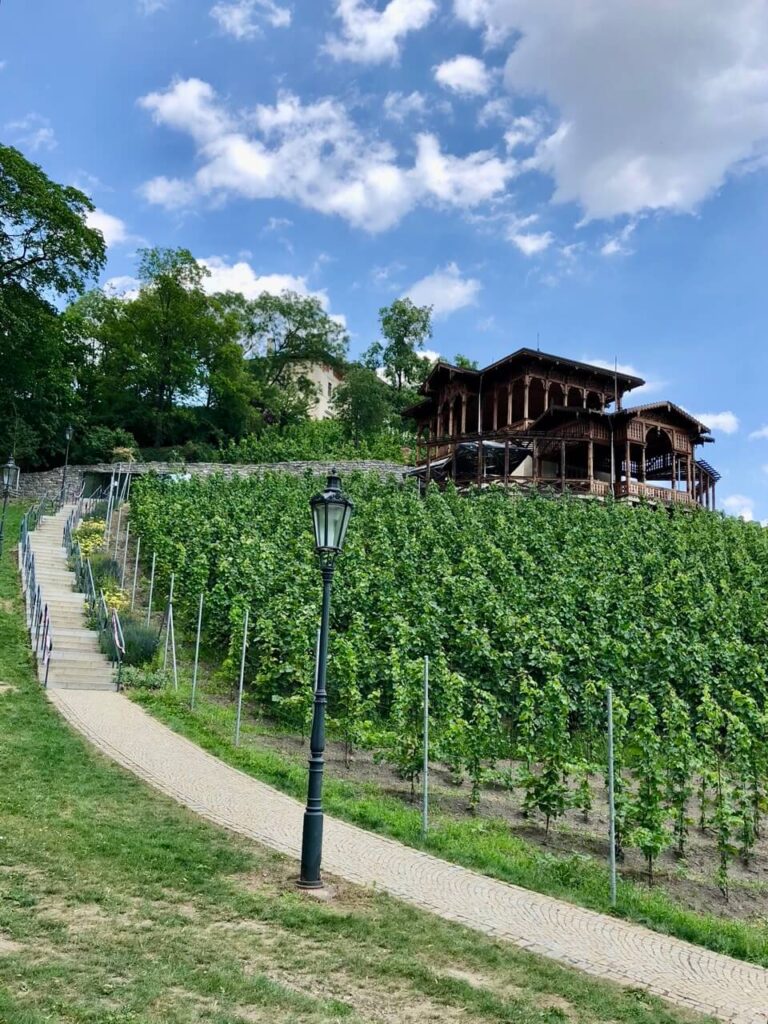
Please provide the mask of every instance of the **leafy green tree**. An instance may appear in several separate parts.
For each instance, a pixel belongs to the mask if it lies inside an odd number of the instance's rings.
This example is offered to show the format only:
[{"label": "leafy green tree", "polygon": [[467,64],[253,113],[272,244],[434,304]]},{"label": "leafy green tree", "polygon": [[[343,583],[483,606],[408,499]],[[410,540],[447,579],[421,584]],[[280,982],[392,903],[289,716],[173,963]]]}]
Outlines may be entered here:
[{"label": "leafy green tree", "polygon": [[458,352],[454,357],[453,364],[458,367],[465,369],[478,370],[478,362]]},{"label": "leafy green tree", "polygon": [[428,362],[418,353],[427,339],[432,336],[431,316],[433,311],[431,306],[418,307],[408,298],[395,300],[390,306],[381,308],[379,312],[381,330],[384,340],[374,342],[367,351],[364,358],[367,366],[372,369],[382,367],[392,387],[399,393],[420,383],[429,368]]},{"label": "leafy green tree", "polygon": [[386,386],[371,369],[357,365],[352,365],[347,369],[343,380],[337,387],[332,399],[332,403],[336,416],[348,432],[354,442],[359,445],[364,437],[381,432],[389,422],[392,412],[392,407],[388,397]]},{"label": "leafy green tree", "polygon": [[247,304],[247,327],[245,342],[249,368],[256,384],[258,405],[265,423],[288,423],[303,418],[315,397],[315,388],[306,372],[312,364],[341,365],[346,354],[348,338],[345,328],[324,310],[319,299],[287,291],[277,296],[265,293]]},{"label": "leafy green tree", "polygon": [[94,206],[80,190],[55,183],[37,166],[12,147],[0,145],[0,361],[4,383],[0,391],[0,451],[16,453],[17,459],[31,465],[48,462],[64,449],[63,428],[76,412],[74,385],[76,356],[69,350],[52,297],[81,293],[88,278],[97,275],[105,261],[105,244],[100,232],[88,227],[87,218]]}]

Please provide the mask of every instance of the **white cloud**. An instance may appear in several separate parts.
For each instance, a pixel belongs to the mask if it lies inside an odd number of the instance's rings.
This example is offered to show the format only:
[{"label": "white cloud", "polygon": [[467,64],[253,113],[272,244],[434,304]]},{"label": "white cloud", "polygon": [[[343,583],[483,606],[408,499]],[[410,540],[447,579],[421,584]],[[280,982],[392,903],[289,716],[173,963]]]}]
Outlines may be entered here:
[{"label": "white cloud", "polygon": [[592,0],[587,7],[569,0],[454,0],[454,13],[468,24],[484,29],[489,43],[507,41],[506,86],[516,95],[544,97],[559,118],[559,126],[537,147],[536,166],[555,180],[555,201],[581,203],[588,218],[606,218],[653,209],[688,211],[712,194],[731,171],[756,167],[768,148],[768,22],[764,4],[753,0],[690,0],[617,3],[613,0]]},{"label": "white cloud", "polygon": [[546,250],[550,246],[554,239],[552,232],[548,231],[540,233],[524,232],[513,230],[508,235],[508,239],[526,256],[536,255]]},{"label": "white cloud", "polygon": [[739,428],[739,420],[737,416],[729,411],[715,413],[693,413],[695,418],[713,430],[717,430],[729,435],[737,432]]},{"label": "white cloud", "polygon": [[518,169],[515,161],[484,150],[459,158],[442,152],[436,136],[424,133],[416,138],[417,159],[412,167],[402,166],[393,147],[359,128],[341,103],[328,98],[305,104],[292,93],[280,93],[274,106],[259,105],[250,115],[233,115],[223,108],[209,84],[196,79],[174,82],[167,90],[150,94],[139,101],[158,123],[189,133],[197,144],[201,165],[191,180],[155,178],[141,188],[148,201],[174,209],[202,197],[221,199],[231,194],[253,199],[284,198],[321,213],[340,216],[351,224],[375,233],[397,224],[415,205],[432,201],[466,209],[500,194]]},{"label": "white cloud", "polygon": [[123,220],[100,209],[97,208],[86,214],[86,222],[88,226],[101,232],[108,247],[124,243],[129,240],[129,236],[126,224]]},{"label": "white cloud", "polygon": [[210,14],[217,22],[222,31],[238,40],[248,40],[260,34],[260,21],[265,21],[274,28],[288,27],[291,23],[291,10],[271,0],[220,0],[210,9]]},{"label": "white cloud", "polygon": [[538,141],[546,128],[542,120],[534,116],[525,115],[513,118],[509,129],[505,132],[504,139],[509,152],[524,146],[531,146]]},{"label": "white cloud", "polygon": [[326,51],[337,60],[348,60],[360,63],[371,63],[394,62],[399,57],[402,41],[408,33],[422,29],[431,19],[437,8],[436,0],[390,0],[380,12],[363,0],[336,0],[335,16],[342,21],[341,35],[328,36],[325,46]]},{"label": "white cloud", "polygon": [[422,118],[428,113],[428,106],[426,96],[417,90],[408,94],[396,91],[387,93],[383,102],[384,116],[391,120],[401,122],[410,117]]},{"label": "white cloud", "polygon": [[15,144],[25,149],[35,152],[39,150],[53,150],[58,144],[53,127],[48,119],[37,113],[31,113],[18,120],[9,122],[3,126],[3,130]]},{"label": "white cloud", "polygon": [[434,72],[435,80],[442,86],[456,93],[467,96],[476,96],[485,95],[491,87],[491,76],[484,63],[477,58],[467,55],[459,55],[435,67]]},{"label": "white cloud", "polygon": [[151,15],[159,11],[164,9],[168,6],[169,0],[138,0],[138,8],[141,13],[147,15]]},{"label": "white cloud", "polygon": [[749,440],[768,440],[768,424],[754,431],[749,434]]},{"label": "white cloud", "polygon": [[287,291],[318,299],[323,309],[337,322],[345,326],[346,320],[343,314],[330,314],[330,299],[325,289],[310,289],[306,277],[287,274],[257,274],[249,263],[240,261],[231,264],[221,257],[212,256],[198,261],[209,272],[203,283],[204,289],[209,293],[232,291],[240,293],[248,299],[254,299],[266,292],[272,295],[280,295]]},{"label": "white cloud", "polygon": [[725,511],[748,522],[753,521],[754,517],[754,500],[744,495],[736,494],[727,497],[722,500],[722,506]]},{"label": "white cloud", "polygon": [[103,290],[109,295],[115,296],[127,300],[133,300],[138,297],[140,289],[140,283],[138,279],[128,275],[118,275],[107,280],[103,286]]},{"label": "white cloud", "polygon": [[636,228],[637,224],[637,220],[631,220],[618,232],[607,239],[600,249],[601,256],[630,255],[632,251],[629,245],[629,241]]},{"label": "white cloud", "polygon": [[463,278],[456,262],[451,262],[444,267],[436,269],[433,273],[418,281],[409,288],[407,295],[417,305],[431,305],[436,318],[446,316],[475,302],[481,288],[480,281],[470,278]]}]

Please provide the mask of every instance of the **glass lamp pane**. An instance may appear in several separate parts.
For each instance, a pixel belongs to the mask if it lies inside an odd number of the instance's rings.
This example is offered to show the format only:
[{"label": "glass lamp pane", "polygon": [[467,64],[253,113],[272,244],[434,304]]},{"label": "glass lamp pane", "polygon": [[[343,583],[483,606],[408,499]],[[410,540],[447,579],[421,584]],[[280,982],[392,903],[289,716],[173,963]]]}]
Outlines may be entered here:
[{"label": "glass lamp pane", "polygon": [[339,549],[343,540],[344,515],[345,507],[343,503],[333,502],[328,504],[327,518],[328,526],[327,543],[327,547],[335,549]]},{"label": "glass lamp pane", "polygon": [[325,546],[326,523],[326,507],[324,501],[319,501],[312,506],[313,521],[315,536],[315,543],[317,548],[321,548]]},{"label": "glass lamp pane", "polygon": [[339,549],[343,548],[347,528],[351,517],[352,509],[351,503],[347,503],[344,508],[344,512],[342,525],[338,542]]}]

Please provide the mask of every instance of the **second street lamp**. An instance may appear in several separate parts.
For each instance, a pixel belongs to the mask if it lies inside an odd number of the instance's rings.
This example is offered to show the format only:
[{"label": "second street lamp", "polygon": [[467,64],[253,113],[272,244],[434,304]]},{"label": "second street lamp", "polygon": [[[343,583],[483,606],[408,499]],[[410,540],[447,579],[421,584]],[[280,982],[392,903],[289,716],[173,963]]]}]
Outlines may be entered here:
[{"label": "second street lamp", "polygon": [[303,823],[300,887],[310,889],[319,888],[323,885],[320,872],[322,855],[323,823],[322,797],[325,739],[326,678],[331,590],[336,557],[342,550],[348,525],[354,505],[341,491],[341,482],[334,469],[328,478],[325,490],[311,499],[310,504],[312,513],[316,547],[322,572],[323,590],[319,652],[310,744],[308,796]]},{"label": "second street lamp", "polygon": [[19,468],[15,463],[13,456],[10,456],[7,462],[2,468],[2,491],[3,495],[2,516],[0,519],[0,557],[3,552],[5,523],[8,500],[10,493],[18,489],[19,475]]},{"label": "second street lamp", "polygon": [[70,446],[71,440],[73,436],[74,430],[72,426],[68,425],[65,431],[65,437],[67,442],[65,456],[65,463],[63,469],[60,497],[60,504],[63,504],[65,499],[65,488],[67,475]]}]

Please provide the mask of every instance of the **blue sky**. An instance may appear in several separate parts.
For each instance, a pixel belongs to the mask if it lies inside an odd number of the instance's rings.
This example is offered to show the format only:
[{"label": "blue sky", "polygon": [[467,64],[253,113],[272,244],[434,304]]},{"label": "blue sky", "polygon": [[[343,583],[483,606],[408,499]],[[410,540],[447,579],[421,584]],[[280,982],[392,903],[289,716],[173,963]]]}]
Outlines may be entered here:
[{"label": "blue sky", "polygon": [[450,359],[458,350],[485,364],[524,344],[586,360],[625,364],[650,382],[636,402],[668,397],[709,421],[718,442],[704,453],[723,472],[719,503],[733,513],[768,520],[768,368],[765,270],[768,229],[768,7],[752,0],[583,0],[143,0],[3,0],[0,10],[0,125],[3,141],[15,144],[58,180],[76,183],[92,195],[110,249],[105,281],[129,288],[139,245],[187,246],[211,268],[210,286],[255,292],[290,287],[319,294],[329,310],[347,321],[354,355],[376,338],[378,307],[405,293],[435,306],[433,350]]}]

